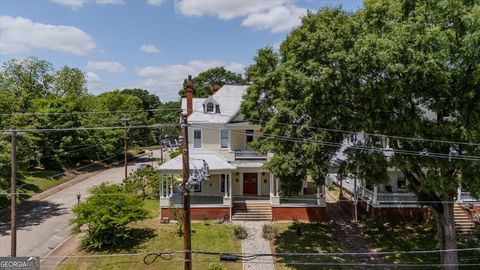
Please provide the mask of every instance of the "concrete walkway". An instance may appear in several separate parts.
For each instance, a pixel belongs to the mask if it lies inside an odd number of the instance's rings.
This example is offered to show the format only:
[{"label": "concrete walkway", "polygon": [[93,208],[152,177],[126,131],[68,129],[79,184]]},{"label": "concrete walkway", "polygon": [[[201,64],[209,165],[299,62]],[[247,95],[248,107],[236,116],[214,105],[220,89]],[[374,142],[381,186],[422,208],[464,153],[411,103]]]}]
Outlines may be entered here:
[{"label": "concrete walkway", "polygon": [[[248,232],[248,237],[242,241],[242,253],[246,254],[259,253],[271,253],[270,243],[262,237],[262,228],[264,224],[268,224],[271,222],[249,221],[239,221],[235,223],[246,227]],[[259,257],[252,260],[243,262],[243,270],[275,270],[274,262],[272,257]]]}]

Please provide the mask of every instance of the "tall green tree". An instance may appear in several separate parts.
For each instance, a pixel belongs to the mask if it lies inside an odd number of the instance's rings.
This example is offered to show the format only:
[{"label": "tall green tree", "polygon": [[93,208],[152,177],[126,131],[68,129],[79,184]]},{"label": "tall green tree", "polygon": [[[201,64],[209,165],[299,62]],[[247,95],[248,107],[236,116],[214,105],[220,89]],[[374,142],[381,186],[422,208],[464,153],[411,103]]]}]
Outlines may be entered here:
[{"label": "tall green tree", "polygon": [[[354,160],[351,166],[361,175],[375,183],[381,182],[387,165],[397,166],[407,178],[410,189],[433,210],[437,225],[440,249],[456,249],[457,245],[453,213],[453,206],[459,185],[467,188],[475,197],[480,194],[479,161],[464,159],[454,159],[456,155],[479,156],[480,126],[480,6],[479,1],[426,1],[379,0],[366,2],[360,12],[350,13],[335,9],[324,9],[315,14],[308,14],[302,21],[302,25],[290,33],[280,48],[280,55],[275,55],[270,49],[262,49],[247,73],[253,84],[249,89],[242,110],[246,117],[261,120],[263,131],[277,136],[258,141],[256,147],[275,152],[275,156],[267,166],[274,172],[293,181],[289,188],[298,186],[299,176],[314,173],[317,180],[321,182],[333,156],[343,143],[345,138],[353,137],[351,133],[333,132],[331,129],[400,136],[386,138],[380,135],[369,135],[352,145],[349,156]],[[441,261],[445,269],[457,269],[457,253],[452,251],[442,253]],[[391,158],[386,158],[383,149],[389,147],[395,153]],[[439,141],[408,139],[403,137],[435,139]],[[289,137],[289,141],[279,140],[279,136]],[[449,143],[441,141],[461,141],[466,143]],[[367,173],[374,173],[377,177],[368,177]]]},{"label": "tall green tree", "polygon": [[[202,72],[193,78],[193,95],[200,98],[207,97],[213,93],[212,86],[217,85],[222,86],[226,84],[245,84],[247,81],[243,78],[241,74],[235,73],[227,70],[223,67],[214,67]],[[185,91],[186,90],[182,89],[178,92],[181,97],[185,97]]]}]

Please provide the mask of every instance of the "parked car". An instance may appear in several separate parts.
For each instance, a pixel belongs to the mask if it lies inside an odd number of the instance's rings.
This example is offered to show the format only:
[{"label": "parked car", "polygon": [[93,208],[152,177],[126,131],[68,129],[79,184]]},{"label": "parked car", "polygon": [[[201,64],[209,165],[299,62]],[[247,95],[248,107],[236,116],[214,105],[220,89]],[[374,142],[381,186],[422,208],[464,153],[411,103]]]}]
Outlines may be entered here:
[{"label": "parked car", "polygon": [[140,164],[137,169],[137,171],[141,171],[146,169],[150,167],[153,167],[149,164]]}]

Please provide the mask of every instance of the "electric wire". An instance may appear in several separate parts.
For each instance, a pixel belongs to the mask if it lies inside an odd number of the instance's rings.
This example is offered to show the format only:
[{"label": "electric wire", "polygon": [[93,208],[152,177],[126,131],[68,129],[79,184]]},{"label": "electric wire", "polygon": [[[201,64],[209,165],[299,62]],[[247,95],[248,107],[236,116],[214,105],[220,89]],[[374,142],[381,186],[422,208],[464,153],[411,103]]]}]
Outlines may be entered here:
[{"label": "electric wire", "polygon": [[54,115],[78,115],[99,114],[124,113],[138,113],[145,112],[166,111],[176,111],[180,112],[182,110],[178,109],[172,109],[160,108],[158,109],[136,110],[127,110],[105,111],[87,111],[65,112],[23,112],[5,113],[1,113],[0,116],[33,116]]},{"label": "electric wire", "polygon": [[[376,133],[358,132],[339,129],[327,128],[313,126],[309,126],[290,123],[274,122],[277,124],[288,126],[292,126],[325,131],[341,133],[345,133],[355,135],[362,133],[366,135],[371,136],[386,138],[393,138],[405,140],[423,141],[450,144],[459,144],[475,146],[480,146],[480,143],[465,142],[433,139],[414,137],[403,136],[393,135],[380,134]],[[267,123],[269,122],[261,119],[243,118],[243,119],[254,123],[256,122]],[[214,114],[231,118],[236,115],[232,115],[218,114]],[[203,111],[194,110],[193,112],[204,113]],[[185,112],[187,110],[182,110]]]},{"label": "electric wire", "polygon": [[[384,148],[365,146],[358,146],[353,145],[347,147],[350,148],[360,150],[369,150],[377,152],[392,152],[397,154],[406,155],[419,156],[424,157],[443,158],[461,160],[480,161],[480,156],[458,155],[450,155],[441,153],[429,152],[422,152],[407,150],[394,149],[388,148]],[[274,135],[270,134],[254,134],[254,136],[260,137],[280,140],[298,143],[310,143],[333,147],[341,147],[345,144],[339,143],[326,141],[316,140],[304,138],[299,138],[287,136]],[[208,129],[212,129],[216,130],[219,128],[212,127],[208,127],[201,125],[191,124],[192,127],[197,128]],[[242,135],[246,135],[249,133],[238,131],[232,130],[229,132],[236,134]]]},{"label": "electric wire", "polygon": [[[34,129],[17,129],[16,132],[33,133],[51,132],[62,131],[67,131],[90,130],[110,130],[125,129],[125,126],[102,126],[98,127],[82,127],[60,128],[56,128]],[[178,124],[155,124],[151,125],[145,125],[127,126],[127,129],[138,129],[148,128],[171,127],[177,127],[180,125]],[[0,132],[9,132],[12,130],[0,130]]]}]

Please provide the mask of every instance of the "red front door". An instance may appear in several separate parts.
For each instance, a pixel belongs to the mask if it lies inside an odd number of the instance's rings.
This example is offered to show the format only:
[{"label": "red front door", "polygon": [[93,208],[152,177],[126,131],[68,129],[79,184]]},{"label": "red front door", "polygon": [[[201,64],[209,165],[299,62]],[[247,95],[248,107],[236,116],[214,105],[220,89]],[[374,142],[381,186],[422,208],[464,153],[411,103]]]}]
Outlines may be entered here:
[{"label": "red front door", "polygon": [[243,194],[246,195],[257,195],[257,173],[244,173],[243,176]]}]

